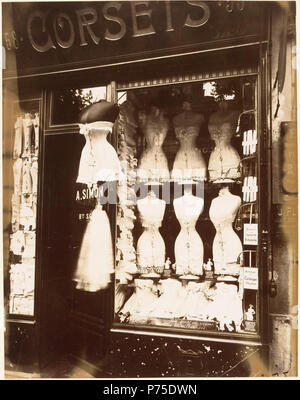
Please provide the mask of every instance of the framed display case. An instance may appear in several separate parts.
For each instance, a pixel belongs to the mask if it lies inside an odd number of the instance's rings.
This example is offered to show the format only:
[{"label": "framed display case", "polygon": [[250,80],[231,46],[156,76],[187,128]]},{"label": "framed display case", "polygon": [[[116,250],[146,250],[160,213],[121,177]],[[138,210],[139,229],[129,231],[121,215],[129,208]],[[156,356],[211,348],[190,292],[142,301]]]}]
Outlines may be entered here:
[{"label": "framed display case", "polygon": [[176,335],[207,335],[258,340],[261,332],[260,325],[263,297],[260,291],[263,265],[261,259],[261,217],[266,211],[260,203],[261,173],[260,160],[263,154],[260,117],[259,78],[256,68],[250,68],[205,80],[205,74],[193,74],[117,85],[120,113],[115,126],[118,154],[127,176],[118,183],[118,203],[116,207],[116,262],[113,331],[139,331],[172,333]]}]

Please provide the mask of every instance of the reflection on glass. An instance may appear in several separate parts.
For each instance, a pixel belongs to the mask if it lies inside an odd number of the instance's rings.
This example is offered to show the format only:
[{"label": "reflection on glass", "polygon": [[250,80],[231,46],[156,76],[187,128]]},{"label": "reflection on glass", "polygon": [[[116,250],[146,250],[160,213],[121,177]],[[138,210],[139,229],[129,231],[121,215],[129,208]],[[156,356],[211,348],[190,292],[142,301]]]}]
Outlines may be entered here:
[{"label": "reflection on glass", "polygon": [[[230,78],[203,83],[183,84],[130,90],[118,93],[120,112],[116,125],[116,132],[118,139],[118,156],[126,165],[127,178],[120,182],[118,188],[115,293],[115,321],[125,325],[137,325],[160,326],[211,331],[257,333],[258,296],[255,284],[251,289],[244,274],[243,254],[250,250],[257,251],[257,246],[244,243],[244,224],[250,223],[237,211],[243,200],[242,184],[248,169],[244,167],[237,173],[223,176],[216,167],[217,182],[213,183],[208,173],[205,184],[203,175],[191,173],[192,158],[188,146],[192,134],[194,147],[198,151],[204,166],[208,166],[211,154],[215,156],[217,165],[221,164],[223,169],[234,162],[232,148],[239,158],[243,158],[242,136],[236,136],[236,121],[244,109],[243,89],[246,79]],[[167,167],[170,173],[168,180],[155,180],[139,180],[139,169],[144,155],[148,150],[145,124],[153,114],[153,110],[157,111],[156,123],[161,117],[165,122],[165,137],[162,148],[167,160]],[[178,153],[181,157],[181,163],[186,169],[179,180],[174,181],[172,172]],[[150,198],[154,204],[165,203],[164,213],[159,213],[153,205],[146,211],[141,212],[139,205],[148,203]],[[151,169],[158,168],[160,142],[156,142]],[[156,139],[161,132],[162,124],[151,124],[151,134]],[[201,179],[205,194],[201,198],[196,189]],[[179,138],[178,127],[174,122],[179,114],[182,118]],[[181,197],[186,199],[186,207],[178,212]],[[147,242],[141,251],[140,240],[147,232]],[[238,200],[233,212],[228,197]],[[195,115],[201,115],[201,124],[196,125]],[[232,248],[232,236],[236,237],[237,247]],[[244,123],[242,129],[253,129],[252,125]],[[199,200],[199,212],[195,212],[195,200]],[[181,250],[178,256],[178,237],[183,238],[180,242]],[[239,223],[231,227],[238,214]],[[222,195],[221,206],[215,202]],[[161,236],[163,246],[156,245]],[[141,259],[147,258],[145,265],[141,263]],[[150,172],[145,168],[146,178]],[[230,119],[234,113],[234,124]]]},{"label": "reflection on glass", "polygon": [[106,86],[100,86],[102,87],[84,88],[74,88],[58,89],[53,92],[52,107],[52,124],[55,125],[77,123],[78,121],[78,115],[81,110],[85,107],[89,105],[97,102],[102,99],[106,99]]}]

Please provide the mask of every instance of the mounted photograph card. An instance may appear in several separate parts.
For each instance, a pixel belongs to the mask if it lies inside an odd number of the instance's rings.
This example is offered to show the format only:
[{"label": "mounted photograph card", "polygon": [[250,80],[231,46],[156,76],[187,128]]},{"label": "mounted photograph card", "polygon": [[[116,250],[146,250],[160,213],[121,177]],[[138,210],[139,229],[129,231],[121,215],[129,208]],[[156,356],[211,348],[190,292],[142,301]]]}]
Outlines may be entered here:
[{"label": "mounted photograph card", "polygon": [[246,245],[252,245],[257,246],[258,244],[258,224],[254,224],[252,224],[248,223],[244,224],[244,232],[243,243]]},{"label": "mounted photograph card", "polygon": [[258,268],[252,267],[253,268],[245,267],[243,268],[244,276],[244,289],[247,289],[258,290]]}]

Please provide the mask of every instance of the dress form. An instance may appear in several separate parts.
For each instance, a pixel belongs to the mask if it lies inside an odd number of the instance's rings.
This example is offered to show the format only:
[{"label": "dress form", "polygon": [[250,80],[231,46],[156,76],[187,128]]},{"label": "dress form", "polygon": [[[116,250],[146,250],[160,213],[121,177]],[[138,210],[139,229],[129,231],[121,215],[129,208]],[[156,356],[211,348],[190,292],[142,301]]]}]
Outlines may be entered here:
[{"label": "dress form", "polygon": [[160,183],[169,180],[169,173],[167,157],[163,151],[162,146],[166,137],[169,126],[169,122],[163,115],[162,111],[156,107],[152,107],[150,113],[141,121],[142,128],[146,142],[146,147],[138,163],[137,178],[139,181]]},{"label": "dress form", "polygon": [[208,125],[209,132],[212,139],[215,143],[215,147],[210,156],[208,166],[209,176],[211,181],[220,181],[229,182],[240,177],[239,169],[240,157],[236,149],[231,144],[231,140],[236,130],[239,112],[235,110],[229,110],[229,106],[228,101],[219,101],[219,110],[211,115]]},{"label": "dress form", "polygon": [[237,264],[237,261],[242,251],[242,244],[238,236],[234,231],[232,225],[235,219],[238,210],[241,204],[241,197],[231,194],[228,187],[224,187],[219,192],[219,196],[213,199],[210,207],[209,214],[210,218],[216,229],[216,234],[213,243],[213,258],[215,270],[215,274],[230,274],[231,271],[230,264]]},{"label": "dress form", "polygon": [[203,199],[193,195],[191,189],[185,188],[185,192],[183,196],[174,200],[173,204],[176,216],[181,226],[181,230],[176,239],[175,244],[176,273],[186,275],[202,275],[203,271],[203,243],[198,233],[195,228],[196,223],[203,210],[204,203]]},{"label": "dress form", "polygon": [[203,114],[191,112],[191,103],[187,102],[183,102],[183,112],[173,118],[173,123],[175,130],[175,134],[180,143],[180,147],[176,155],[171,175],[173,180],[179,182],[193,179],[198,180],[202,180],[206,179],[206,165],[204,159],[200,150],[196,148],[196,142],[199,132],[204,120]]},{"label": "dress form", "polygon": [[166,205],[165,201],[157,198],[153,191],[150,191],[145,198],[137,201],[137,207],[140,214],[141,222],[144,230],[137,242],[137,261],[138,269],[143,273],[157,274],[157,271],[163,269],[165,262],[165,243],[159,231],[164,215]]},{"label": "dress form", "polygon": [[104,122],[100,121],[87,124],[80,124],[80,133],[85,136],[86,142],[81,154],[79,169],[77,180],[78,183],[84,183],[90,185],[96,184],[99,181],[111,181],[118,180],[120,175],[120,163],[116,152],[114,148],[107,140],[108,133],[112,132],[112,128],[113,124],[109,122]]}]

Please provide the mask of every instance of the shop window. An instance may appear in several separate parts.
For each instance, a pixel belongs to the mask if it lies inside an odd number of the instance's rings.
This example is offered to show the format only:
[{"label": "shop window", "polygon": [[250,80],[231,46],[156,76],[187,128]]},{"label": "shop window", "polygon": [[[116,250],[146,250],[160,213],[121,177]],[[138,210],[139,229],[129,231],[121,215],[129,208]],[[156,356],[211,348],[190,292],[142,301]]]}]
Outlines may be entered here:
[{"label": "shop window", "polygon": [[[5,174],[5,178],[13,176],[13,186],[5,185],[5,202],[10,209],[8,260],[9,270],[9,292],[8,313],[12,316],[20,315],[28,317],[34,317],[36,253],[36,241],[38,190],[38,172],[40,125],[40,107],[39,100],[30,100],[15,103],[13,111],[14,125],[12,131],[12,136],[8,138],[10,144],[8,147],[5,138],[5,149],[7,162]],[[10,202],[8,206],[7,202],[8,198]]]},{"label": "shop window", "polygon": [[257,107],[256,76],[219,79],[209,81],[128,89],[119,94],[118,99],[127,99],[120,104],[120,114],[115,126],[118,142],[118,154],[127,177],[119,182],[116,227],[115,321],[117,327],[164,327],[188,330],[256,334],[258,330],[259,311],[258,278],[259,265],[258,248],[259,193],[258,158],[259,138],[257,134]]},{"label": "shop window", "polygon": [[106,98],[106,86],[98,86],[100,87],[84,88],[70,88],[58,89],[54,90],[51,105],[52,103],[52,112],[51,119],[52,125],[58,125],[67,124],[78,123],[78,115],[81,110],[85,107]]}]

